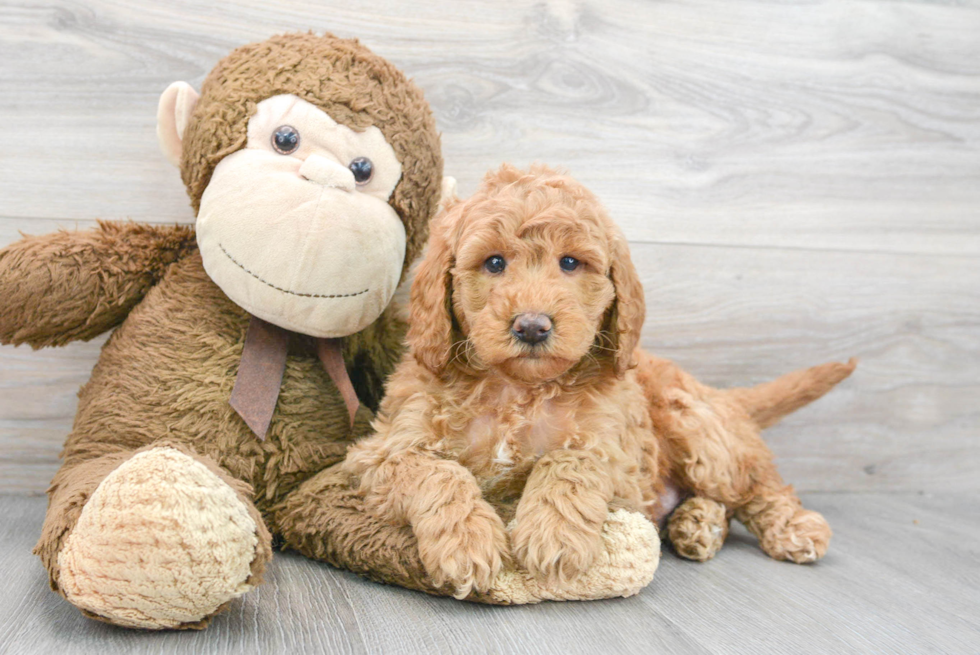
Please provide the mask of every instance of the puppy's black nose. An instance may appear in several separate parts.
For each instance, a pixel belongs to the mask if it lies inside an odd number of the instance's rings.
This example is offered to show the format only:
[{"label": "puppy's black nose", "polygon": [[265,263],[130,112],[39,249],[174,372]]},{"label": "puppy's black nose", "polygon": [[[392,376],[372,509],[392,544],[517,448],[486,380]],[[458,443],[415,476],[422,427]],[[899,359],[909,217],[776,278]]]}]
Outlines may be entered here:
[{"label": "puppy's black nose", "polygon": [[531,313],[525,313],[517,316],[515,319],[511,329],[513,335],[521,342],[533,345],[540,343],[548,339],[552,331],[552,323],[549,317],[543,314]]}]

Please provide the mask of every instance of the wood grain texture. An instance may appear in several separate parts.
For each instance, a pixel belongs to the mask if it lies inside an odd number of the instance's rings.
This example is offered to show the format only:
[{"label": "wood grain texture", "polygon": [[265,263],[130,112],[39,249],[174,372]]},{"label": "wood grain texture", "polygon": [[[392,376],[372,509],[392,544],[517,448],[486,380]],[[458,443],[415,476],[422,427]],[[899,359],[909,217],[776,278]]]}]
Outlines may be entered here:
[{"label": "wood grain texture", "polygon": [[[862,365],[842,388],[768,433],[786,477],[802,490],[980,491],[980,297],[980,3],[849,1],[766,2],[491,1],[406,3],[276,2],[197,3],[185,1],[25,0],[0,6],[0,143],[0,246],[28,233],[92,226],[94,218],[190,223],[192,216],[177,174],[157,151],[154,120],[157,95],[175,78],[197,85],[217,60],[234,46],[282,31],[312,29],[357,37],[408,72],[426,92],[441,127],[448,171],[469,194],[485,171],[501,163],[542,161],[565,167],[597,193],[629,236],[647,291],[649,311],[643,343],[713,384],[734,385],[763,381],[793,368],[858,355]],[[97,358],[98,342],[39,352],[0,347],[0,490],[39,493],[46,487],[74,413],[75,393]]]},{"label": "wood grain texture", "polygon": [[768,560],[740,527],[715,561],[697,565],[666,553],[653,583],[634,598],[584,603],[553,603],[511,608],[479,606],[380,585],[289,553],[277,553],[266,575],[266,583],[237,602],[204,632],[148,633],[115,628],[89,620],[47,588],[44,570],[28,552],[40,529],[44,499],[0,495],[0,573],[7,586],[0,598],[0,652],[13,654],[214,653],[515,653],[568,655],[580,653],[975,653],[980,640],[980,621],[976,613],[980,580],[980,505],[955,496],[853,494],[814,494],[804,499],[808,505],[825,513],[836,531],[828,557],[814,566],[800,566]]}]

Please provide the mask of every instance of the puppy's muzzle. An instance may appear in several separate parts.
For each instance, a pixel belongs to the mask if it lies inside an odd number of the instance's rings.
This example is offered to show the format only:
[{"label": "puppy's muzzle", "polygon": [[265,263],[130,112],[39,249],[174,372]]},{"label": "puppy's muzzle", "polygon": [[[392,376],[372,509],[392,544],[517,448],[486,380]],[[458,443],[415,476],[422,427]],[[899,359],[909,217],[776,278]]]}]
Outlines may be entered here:
[{"label": "puppy's muzzle", "polygon": [[517,316],[512,324],[511,331],[512,335],[519,341],[530,345],[534,345],[542,343],[550,337],[553,325],[551,319],[546,315],[535,313],[524,313]]}]

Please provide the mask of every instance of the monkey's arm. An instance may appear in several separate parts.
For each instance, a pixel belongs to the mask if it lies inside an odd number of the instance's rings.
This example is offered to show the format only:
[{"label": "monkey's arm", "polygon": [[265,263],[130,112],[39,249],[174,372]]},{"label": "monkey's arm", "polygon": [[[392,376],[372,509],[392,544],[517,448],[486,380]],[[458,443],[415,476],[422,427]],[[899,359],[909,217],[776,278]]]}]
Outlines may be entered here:
[{"label": "monkey's arm", "polygon": [[75,232],[62,231],[42,236],[28,236],[0,251],[0,343],[18,345],[25,342],[35,348],[64,345],[74,340],[88,340],[119,324],[146,293],[163,275],[168,266],[196,247],[193,229],[185,226],[154,226],[132,223],[100,222],[95,229]]}]

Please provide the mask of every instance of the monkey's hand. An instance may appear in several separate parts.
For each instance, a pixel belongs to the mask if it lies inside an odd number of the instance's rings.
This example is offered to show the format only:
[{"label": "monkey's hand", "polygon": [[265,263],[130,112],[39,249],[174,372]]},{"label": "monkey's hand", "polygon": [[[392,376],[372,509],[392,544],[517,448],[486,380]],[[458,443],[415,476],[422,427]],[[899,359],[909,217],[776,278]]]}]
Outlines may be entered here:
[{"label": "monkey's hand", "polygon": [[118,325],[156,282],[162,277],[168,266],[195,247],[194,231],[186,226],[152,226],[143,224],[100,222],[95,229],[75,232],[62,231],[42,236],[29,236],[0,250],[0,344],[17,344],[26,343],[35,348],[64,345],[74,340],[88,340]]}]

